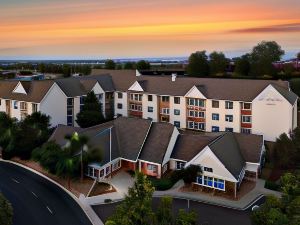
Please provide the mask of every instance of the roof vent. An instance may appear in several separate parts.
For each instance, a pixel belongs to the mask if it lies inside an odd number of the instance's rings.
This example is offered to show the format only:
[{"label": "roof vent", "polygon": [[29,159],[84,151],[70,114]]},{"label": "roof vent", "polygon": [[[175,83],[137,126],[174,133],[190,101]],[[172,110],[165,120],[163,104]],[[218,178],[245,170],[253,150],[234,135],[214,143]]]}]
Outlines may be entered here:
[{"label": "roof vent", "polygon": [[172,73],[171,78],[172,76],[172,82],[175,82],[176,80],[177,74],[176,73]]},{"label": "roof vent", "polygon": [[141,76],[141,74],[136,68],[136,76]]}]

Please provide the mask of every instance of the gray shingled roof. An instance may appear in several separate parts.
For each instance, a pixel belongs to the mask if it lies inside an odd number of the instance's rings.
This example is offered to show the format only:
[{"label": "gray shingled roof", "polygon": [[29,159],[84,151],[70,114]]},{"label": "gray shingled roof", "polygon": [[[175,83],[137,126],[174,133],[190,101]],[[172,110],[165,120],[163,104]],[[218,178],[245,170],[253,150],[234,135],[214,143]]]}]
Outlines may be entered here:
[{"label": "gray shingled roof", "polygon": [[175,82],[171,81],[171,76],[158,76],[144,75],[137,77],[135,75],[135,70],[93,70],[91,74],[100,76],[110,74],[112,78],[116,91],[127,91],[132,84],[136,81],[140,81],[145,92],[160,95],[184,96],[194,85],[208,98],[213,99],[243,101],[251,101],[270,84],[275,85],[281,89],[280,93],[291,102],[295,99],[295,96],[289,91],[288,82],[279,80],[261,80],[239,79],[206,78],[202,78],[179,76],[177,77]]},{"label": "gray shingled roof", "polygon": [[275,84],[271,85],[285,98],[289,101],[290,104],[294,105],[298,98],[298,96],[293,92],[291,90],[289,91],[286,89],[282,87]]},{"label": "gray shingled roof", "polygon": [[162,163],[174,129],[174,126],[168,123],[153,123],[150,130],[139,159],[143,160],[160,164]]},{"label": "gray shingled roof", "polygon": [[63,79],[60,79],[54,80],[66,95],[68,97],[75,97],[85,95],[89,92],[84,88],[84,86],[80,81],[79,79],[73,78],[67,78]]},{"label": "gray shingled roof", "polygon": [[213,142],[207,146],[209,146],[209,147],[216,156],[223,164],[230,173],[237,179],[245,165],[245,160],[242,154],[238,143],[233,133],[225,133]]},{"label": "gray shingled roof", "polygon": [[206,136],[208,135],[194,134],[180,134],[178,137],[171,155],[171,158],[185,161],[187,162],[191,160],[198,154],[208,145],[214,140],[220,136],[221,135],[211,136],[213,135]]}]

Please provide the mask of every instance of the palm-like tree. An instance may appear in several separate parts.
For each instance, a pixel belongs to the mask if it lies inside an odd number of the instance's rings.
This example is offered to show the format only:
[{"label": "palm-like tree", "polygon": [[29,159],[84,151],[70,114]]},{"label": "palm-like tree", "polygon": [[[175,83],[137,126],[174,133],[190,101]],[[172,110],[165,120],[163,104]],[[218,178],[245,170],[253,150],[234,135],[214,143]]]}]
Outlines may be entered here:
[{"label": "palm-like tree", "polygon": [[84,164],[93,161],[101,161],[102,158],[100,149],[91,148],[88,146],[89,138],[83,135],[79,135],[76,131],[73,135],[66,135],[65,139],[67,140],[67,144],[62,150],[64,153],[61,159],[57,164],[57,171],[58,175],[63,175],[68,177],[68,187],[70,190],[70,180],[72,176],[78,167],[79,162],[80,164],[80,168],[81,174],[80,179],[82,183],[83,179]]}]

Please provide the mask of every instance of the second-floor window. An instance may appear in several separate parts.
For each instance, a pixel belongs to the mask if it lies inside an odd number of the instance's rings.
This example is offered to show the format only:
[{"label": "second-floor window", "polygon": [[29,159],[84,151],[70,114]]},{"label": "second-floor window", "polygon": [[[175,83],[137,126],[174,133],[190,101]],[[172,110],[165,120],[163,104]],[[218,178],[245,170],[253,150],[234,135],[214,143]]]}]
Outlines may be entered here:
[{"label": "second-floor window", "polygon": [[174,115],[180,115],[180,110],[178,109],[174,109]]},{"label": "second-floor window", "polygon": [[142,106],[141,105],[131,104],[130,105],[130,110],[135,111],[142,111]]},{"label": "second-floor window", "polygon": [[122,109],[123,107],[124,106],[120,103],[118,103],[117,106],[118,109]]},{"label": "second-floor window", "polygon": [[161,110],[161,114],[168,115],[169,115],[169,108],[162,108]]},{"label": "second-floor window", "polygon": [[148,107],[148,112],[153,112],[153,107]]},{"label": "second-floor window", "polygon": [[213,169],[208,167],[204,167],[203,170],[204,171],[209,172],[213,172]]},{"label": "second-floor window", "polygon": [[219,108],[219,101],[213,100],[212,101],[212,108]]},{"label": "second-floor window", "polygon": [[188,113],[189,117],[204,118],[205,117],[205,113],[203,111],[189,110]]},{"label": "second-floor window", "polygon": [[121,99],[123,98],[123,93],[119,92],[118,93],[118,98]]},{"label": "second-floor window", "polygon": [[38,105],[34,103],[32,103],[32,111],[33,113],[39,111],[37,110],[38,106]]},{"label": "second-floor window", "polygon": [[251,103],[247,103],[243,102],[242,105],[242,109],[245,110],[251,110]]},{"label": "second-floor window", "polygon": [[153,99],[153,95],[148,95],[148,101],[151,101],[152,103]]},{"label": "second-floor window", "polygon": [[233,122],[233,115],[225,115],[225,121],[228,122]]},{"label": "second-floor window", "polygon": [[233,102],[231,101],[225,101],[225,108],[228,109],[233,109]]},{"label": "second-floor window", "polygon": [[14,109],[18,109],[18,101],[14,101],[13,104],[14,102]]},{"label": "second-floor window", "polygon": [[27,110],[27,103],[25,102],[21,102],[20,105],[20,109],[23,110]]},{"label": "second-floor window", "polygon": [[245,123],[251,123],[252,119],[251,116],[242,116],[242,122]]}]

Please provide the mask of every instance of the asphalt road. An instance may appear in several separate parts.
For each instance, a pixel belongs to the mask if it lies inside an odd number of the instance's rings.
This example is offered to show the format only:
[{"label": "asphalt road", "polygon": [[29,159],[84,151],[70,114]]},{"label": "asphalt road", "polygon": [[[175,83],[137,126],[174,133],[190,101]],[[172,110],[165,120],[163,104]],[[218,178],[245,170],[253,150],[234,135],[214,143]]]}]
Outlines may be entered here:
[{"label": "asphalt road", "polygon": [[[194,201],[189,201],[189,210],[194,210],[197,214],[197,224],[200,225],[251,225],[250,215],[251,207],[247,210],[244,211],[215,206]],[[114,203],[112,204],[106,204],[94,206],[93,207],[94,210],[104,223],[110,215],[112,215],[117,205],[121,203]],[[174,199],[173,202],[173,214],[176,215],[179,209],[188,209],[188,200]],[[153,198],[153,208],[155,209],[159,203],[159,198]],[[264,202],[264,197],[258,201],[252,204],[253,205],[257,204],[258,206]]]},{"label": "asphalt road", "polygon": [[4,195],[12,204],[14,210],[13,225],[92,225],[91,223],[81,208],[67,193],[57,186],[44,178],[37,175],[23,168],[6,162],[0,161],[0,190]]}]

